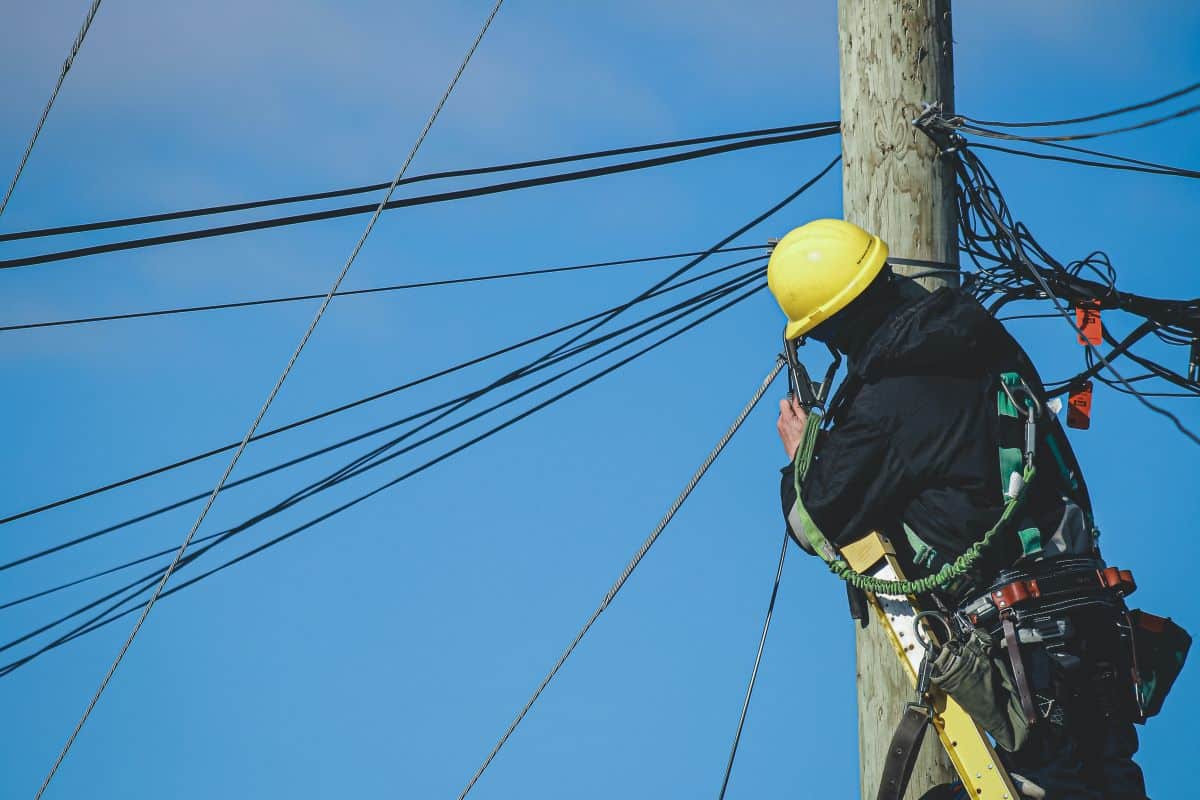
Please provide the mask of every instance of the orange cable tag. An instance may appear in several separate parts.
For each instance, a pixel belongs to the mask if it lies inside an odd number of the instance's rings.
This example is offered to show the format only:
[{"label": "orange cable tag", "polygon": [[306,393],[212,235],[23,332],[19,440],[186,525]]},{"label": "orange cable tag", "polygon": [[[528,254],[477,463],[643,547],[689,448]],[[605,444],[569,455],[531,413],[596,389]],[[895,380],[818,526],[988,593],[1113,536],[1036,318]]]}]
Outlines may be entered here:
[{"label": "orange cable tag", "polygon": [[1101,313],[1099,301],[1093,300],[1080,303],[1076,306],[1076,325],[1079,329],[1080,333],[1078,340],[1081,345],[1098,345],[1102,343],[1102,330]]},{"label": "orange cable tag", "polygon": [[1093,387],[1092,381],[1087,381],[1078,389],[1072,392],[1068,401],[1067,424],[1070,428],[1086,430],[1090,428]]}]

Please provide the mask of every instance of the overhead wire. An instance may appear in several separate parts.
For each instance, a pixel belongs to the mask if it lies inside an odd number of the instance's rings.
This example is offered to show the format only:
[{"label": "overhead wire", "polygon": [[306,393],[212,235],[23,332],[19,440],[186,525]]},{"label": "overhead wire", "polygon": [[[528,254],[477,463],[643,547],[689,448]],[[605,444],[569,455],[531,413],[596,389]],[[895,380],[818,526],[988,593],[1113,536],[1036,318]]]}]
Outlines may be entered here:
[{"label": "overhead wire", "polygon": [[0,203],[0,217],[4,213],[20,178],[60,91],[100,7],[101,0],[93,0],[89,8],[82,26],[75,38],[67,57],[64,61],[54,87],[29,140],[12,178]]},{"label": "overhead wire", "polygon": [[[1146,408],[1170,420],[1180,433],[1200,446],[1200,437],[1183,424],[1177,415],[1149,401],[1145,393],[1136,391],[1109,360],[1083,335],[1079,325],[1064,306],[1058,290],[1071,287],[1071,281],[1082,282],[1077,276],[1078,271],[1062,267],[1036,240],[1022,223],[1013,221],[998,185],[987,169],[969,148],[965,148],[954,123],[935,112],[924,115],[916,123],[950,159],[959,181],[960,228],[963,238],[961,249],[972,257],[991,248],[999,266],[980,267],[991,274],[999,286],[1008,288],[1010,297],[1021,291],[1021,282],[1026,281],[1052,303],[1055,309],[1079,336],[1090,358],[1095,359]],[[1123,299],[1112,285],[1092,297],[1103,302]],[[1178,305],[1187,315],[1196,312],[1187,303],[1174,302],[1161,305],[1164,312]],[[1031,259],[1030,251],[1047,266],[1040,266]],[[1122,307],[1132,308],[1128,302]]]},{"label": "overhead wire", "polygon": [[[668,282],[674,280],[693,268],[712,253],[727,245],[732,241],[780,210],[785,207],[797,197],[812,186],[831,170],[834,165],[841,159],[838,155],[811,179],[770,208],[719,241],[703,255],[697,257],[667,277],[652,286],[626,303],[607,313],[604,318],[600,320],[587,330],[568,341],[556,347],[520,370],[510,373],[510,376],[518,375],[531,366],[562,351],[580,338],[631,306],[655,292]],[[462,449],[458,447],[426,463],[401,479],[408,477],[439,462],[450,455]],[[755,292],[761,290],[762,286],[752,289],[744,295],[739,297],[706,316],[706,318],[721,312],[734,303],[742,301]],[[495,429],[469,442],[468,446],[520,419],[527,415],[522,414]],[[285,538],[299,531],[294,531],[281,538]],[[358,502],[366,498],[360,498],[353,502]],[[128,613],[132,613],[135,609],[130,609]],[[23,659],[20,663],[26,663]]]},{"label": "overhead wire", "polygon": [[751,398],[703,461],[668,508],[667,511],[640,546],[601,601],[534,691],[460,793],[458,800],[463,800],[470,792],[589,631],[615,598],[712,465],[772,384],[784,365],[782,359],[778,359]]},{"label": "overhead wire", "polygon": [[[426,195],[389,200],[382,206],[385,210],[452,201],[635,171],[764,146],[799,141],[838,134],[838,127],[829,128],[732,142],[641,160],[505,182]],[[0,260],[0,269],[10,269],[157,246],[371,213],[374,207],[371,203],[240,223],[105,243],[59,251],[42,253]]]},{"label": "overhead wire", "polygon": [[[470,439],[432,458],[373,489],[350,500],[196,576],[163,592],[161,597],[166,597],[283,542],[399,483],[414,477],[435,465],[494,435],[663,345],[698,325],[740,303],[762,290],[766,285],[758,285],[750,288],[690,324],[668,334],[653,343],[597,373]],[[33,652],[0,667],[0,676],[6,675],[44,654],[136,611],[136,607],[121,611],[120,607],[148,588],[157,573],[150,573],[111,592],[104,597],[36,630],[40,633],[122,594],[126,595],[86,622]],[[214,541],[185,557],[185,564],[190,564],[219,542]],[[221,533],[219,537],[228,538],[234,528]],[[8,649],[11,643],[0,646],[0,650]],[[20,637],[24,641],[37,633]]]},{"label": "overhead wire", "polygon": [[[835,120],[681,139],[480,167],[441,171],[403,178],[399,185],[404,186],[430,181],[486,175],[590,160],[741,139],[758,138],[805,131],[836,129],[839,123]],[[317,192],[98,221],[4,233],[0,233],[0,242],[97,231],[257,209],[282,205],[333,199],[384,190],[389,186],[388,182],[377,183]]]},{"label": "overhead wire", "polygon": [[[251,441],[261,441],[368,404],[528,346],[602,318],[627,304],[620,304],[514,343],[425,375],[256,434]],[[233,442],[87,490],[1,517],[0,525],[6,524],[142,481],[234,449],[238,442]],[[640,302],[681,289],[704,279],[730,270],[749,262],[739,261],[679,282],[651,293]],[[0,572],[14,564],[0,564]],[[713,252],[735,252],[733,247]],[[241,484],[242,479],[230,485]]]},{"label": "overhead wire", "polygon": [[181,544],[172,564],[167,568],[126,639],[34,797],[39,800],[46,790],[146,619],[166,584],[241,456],[323,315],[339,286],[353,264],[399,182],[404,175],[495,17],[504,0],[496,0],[458,69],[433,110],[386,193],[375,209],[363,232],[334,281],[321,305],[242,440],[193,526]]},{"label": "overhead wire", "polygon": [[[761,276],[761,270],[753,269],[679,303],[667,307],[624,327],[597,337],[565,353],[536,362],[520,372],[511,372],[500,379],[424,409],[281,462],[229,483],[225,490],[249,483],[399,426],[450,409],[458,408],[463,401],[475,400],[496,389],[553,366],[623,334],[680,310],[686,314]],[[203,499],[208,492],[202,492],[169,503],[60,543],[0,564],[0,572],[115,532]],[[596,360],[591,358],[501,403],[477,413],[459,425],[476,420],[504,405],[566,375]],[[442,413],[387,443],[383,447],[395,444],[444,418],[449,413]],[[605,356],[647,334],[643,333],[601,354]],[[306,491],[335,477],[336,473],[302,489]],[[739,262],[719,270],[724,271],[747,262]],[[360,464],[357,460],[344,469],[351,469]],[[459,427],[454,426],[443,431],[448,434]],[[764,256],[749,261],[764,260]]]},{"label": "overhead wire", "polygon": [[718,800],[724,800],[734,765],[763,654],[778,593],[790,539],[789,533],[785,530],[779,556],[773,584],[751,673],[743,702],[718,796]]},{"label": "overhead wire", "polygon": [[1189,116],[1200,110],[1200,105],[1193,105],[1170,114],[1136,123],[1102,131],[1094,131],[1048,136],[1018,136],[989,129],[977,123],[969,125],[964,117],[956,118],[964,121],[960,128],[965,131],[979,135],[1001,138],[1019,138],[1026,141],[1047,142],[1062,142],[1091,139],[1144,129]]},{"label": "overhead wire", "polygon": [[1200,89],[1200,81],[1153,99],[1093,114],[1071,118],[1045,121],[1022,121],[1012,122],[988,120],[982,120],[964,115],[955,115],[963,119],[981,125],[997,127],[1047,127],[1083,123],[1125,114],[1158,105],[1188,94]]},{"label": "overhead wire", "polygon": [[[1036,152],[981,142],[971,142],[965,146],[974,149],[983,149],[1040,160],[1046,160],[1111,170],[1178,177],[1193,179],[1200,178],[1200,171],[1167,165],[1157,166],[1140,166],[1136,164],[1120,163],[1112,163]],[[1105,157],[1123,162],[1136,161],[1125,157],[1103,153],[1099,153]],[[1051,145],[1054,143],[1040,143],[1046,145]]]},{"label": "overhead wire", "polygon": [[[426,288],[449,286],[589,270],[670,260],[700,255],[703,251],[694,251],[660,255],[483,275],[400,284],[350,290],[339,290],[334,297],[358,296]],[[201,312],[271,305],[321,299],[323,294],[298,295],[214,304],[76,318],[41,322],[0,325],[0,332],[65,326],[101,322],[138,319]],[[716,252],[726,253],[762,249],[762,244],[722,248]]]},{"label": "overhead wire", "polygon": [[[374,463],[364,466],[364,457],[360,457],[321,479],[309,484],[283,501],[237,526],[217,535],[238,533],[284,510],[314,494],[329,488],[462,427],[581,368],[625,347],[674,322],[756,281],[761,281],[761,271],[752,270],[746,274],[711,289],[694,298],[658,312],[643,320],[603,336],[578,348],[577,353],[679,309],[683,311],[619,344],[540,383],[421,440],[390,456],[376,459]],[[424,423],[366,455],[372,457],[378,456],[388,448],[408,438],[437,421],[439,417]],[[111,531],[119,526],[110,527],[81,538],[85,540]],[[105,571],[109,572],[147,560],[154,555]],[[54,622],[54,625],[90,607],[86,606]],[[79,542],[75,540],[49,549],[55,551]],[[428,411],[408,416],[404,421],[416,419],[428,413]],[[481,395],[492,387],[486,387],[472,394]],[[132,521],[137,521],[153,514],[152,512]],[[570,357],[576,353],[567,353],[562,358]],[[359,468],[353,473],[346,472],[355,467]],[[445,407],[446,402],[433,408]],[[32,560],[27,556],[22,561]]]},{"label": "overhead wire", "polygon": [[[840,160],[840,155],[834,157],[827,165],[793,192],[692,259],[684,265],[625,303],[582,322],[592,322],[589,327],[533,362],[552,356],[569,346],[637,303],[653,295],[715,253],[720,252],[734,241],[785,207],[823,178]],[[220,448],[84,492],[0,518],[1,525],[129,484],[232,448],[232,444]],[[264,438],[380,397],[398,390],[394,388],[341,407],[267,432],[256,438]]]}]

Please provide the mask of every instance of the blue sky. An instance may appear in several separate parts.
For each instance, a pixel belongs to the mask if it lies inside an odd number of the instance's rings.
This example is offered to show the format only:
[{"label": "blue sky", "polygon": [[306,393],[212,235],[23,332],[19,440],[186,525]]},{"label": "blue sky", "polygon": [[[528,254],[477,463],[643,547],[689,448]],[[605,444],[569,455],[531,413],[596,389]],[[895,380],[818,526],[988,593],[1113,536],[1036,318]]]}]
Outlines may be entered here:
[{"label": "blue sky", "polygon": [[[52,787],[51,797],[442,797],[456,794],[771,364],[781,320],[764,294],[543,413],[313,530],[157,606]],[[103,6],[0,227],[12,230],[386,180],[398,166],[486,10],[487,3],[152,2],[111,0]],[[757,642],[780,536],[773,406],[782,382],[757,411],[477,787],[472,797],[653,797],[715,794]],[[412,167],[421,172],[837,117],[835,3],[525,3],[509,0]],[[0,335],[7,441],[0,511],[13,512],[235,439],[246,427],[313,311],[296,305]],[[784,196],[833,157],[836,140],[822,139],[575,184],[385,214],[347,281],[348,288],[704,248]],[[1189,3],[1081,2],[958,4],[955,25],[958,110],[980,117],[1022,119],[1073,116],[1157,95],[1196,80],[1200,11]],[[269,427],[354,398],[620,302],[668,272],[656,265],[335,301],[267,418]],[[819,565],[792,552],[729,797],[855,796],[854,638],[838,586]],[[360,218],[5,271],[0,277],[6,323],[325,290],[362,228]],[[1099,388],[1091,431],[1071,434],[1092,484],[1109,561],[1134,570],[1141,587],[1134,603],[1200,628],[1200,603],[1186,587],[1196,558],[1195,447],[1129,399]],[[986,155],[1018,216],[1065,262],[1100,247],[1110,252],[1124,290],[1176,298],[1200,295],[1189,239],[1200,205],[1196,186],[1180,179],[1095,171]],[[31,797],[127,630],[127,619],[0,680],[0,796]],[[83,0],[51,0],[10,9],[0,35],[6,101],[0,107],[0,165],[15,165],[88,4]],[[130,488],[3,527],[0,554],[7,560],[213,484],[224,466],[216,458]],[[195,516],[191,507],[4,575],[3,600],[179,541]],[[512,360],[446,379],[249,450],[238,475],[404,414],[499,376]],[[1142,738],[1151,795],[1180,797],[1191,778],[1189,711],[1200,699],[1192,668]],[[335,456],[222,496],[201,534],[232,523],[340,462]],[[1104,141],[1110,150],[1195,167],[1196,122],[1187,120]],[[1034,320],[1013,328],[1051,379],[1076,371],[1083,355],[1062,322]],[[810,218],[840,213],[840,183],[833,175],[745,241],[760,242]],[[95,594],[87,586],[0,615],[4,639]],[[267,523],[232,554],[350,496],[356,485]],[[1188,425],[1200,428],[1200,409],[1167,400]],[[0,258],[42,248],[7,244]]]}]

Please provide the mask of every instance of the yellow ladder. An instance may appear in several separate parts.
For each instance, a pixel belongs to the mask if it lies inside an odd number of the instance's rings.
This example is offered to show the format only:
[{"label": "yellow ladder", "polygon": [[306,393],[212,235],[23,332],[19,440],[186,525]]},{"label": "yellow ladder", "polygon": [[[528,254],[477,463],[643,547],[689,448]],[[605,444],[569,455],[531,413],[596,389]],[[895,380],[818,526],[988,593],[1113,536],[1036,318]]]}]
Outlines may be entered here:
[{"label": "yellow ladder", "polygon": [[[954,699],[932,686],[928,695],[933,710],[932,725],[970,796],[982,800],[1016,800],[1020,797],[984,732]],[[881,595],[867,594],[868,600],[875,611],[875,621],[883,625],[915,689],[917,674],[924,652],[917,640],[914,627],[915,616],[919,611],[912,596]],[[891,542],[879,533],[873,533],[842,548],[842,555],[855,571],[886,580],[905,580]]]}]

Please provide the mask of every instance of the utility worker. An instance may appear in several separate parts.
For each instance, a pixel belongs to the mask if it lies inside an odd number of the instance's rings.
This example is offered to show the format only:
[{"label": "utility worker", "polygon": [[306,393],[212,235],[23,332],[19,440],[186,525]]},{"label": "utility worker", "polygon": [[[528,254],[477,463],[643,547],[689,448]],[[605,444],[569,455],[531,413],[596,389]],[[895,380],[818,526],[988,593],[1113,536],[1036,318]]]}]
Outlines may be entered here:
[{"label": "utility worker", "polygon": [[[910,577],[934,575],[968,551],[996,523],[1008,501],[1019,494],[1020,508],[963,574],[919,599],[923,607],[939,608],[959,625],[945,660],[974,655],[975,676],[954,685],[952,664],[935,662],[934,677],[996,740],[1001,758],[1026,797],[1072,800],[1145,800],[1143,775],[1132,759],[1139,745],[1133,722],[1145,718],[1135,698],[1129,617],[1119,588],[1097,582],[1103,571],[1087,489],[1074,455],[1053,412],[1045,407],[1043,385],[1028,357],[1000,323],[966,292],[949,287],[930,292],[891,271],[885,242],[850,223],[825,218],[793,230],[775,246],[768,267],[768,285],[788,320],[784,338],[822,341],[847,358],[847,376],[831,403],[800,481],[795,462],[784,468],[781,489],[784,514],[793,538],[811,554],[814,540],[839,548],[876,530],[888,536]],[[793,397],[781,402],[777,428],[788,456],[796,460],[809,415]],[[1054,589],[1044,601],[1027,599],[1003,613],[989,599],[989,591],[1027,585],[1031,577]],[[1021,482],[1023,456],[1037,470],[1026,486]],[[1026,432],[1036,436],[1036,449],[1025,448]]]}]

